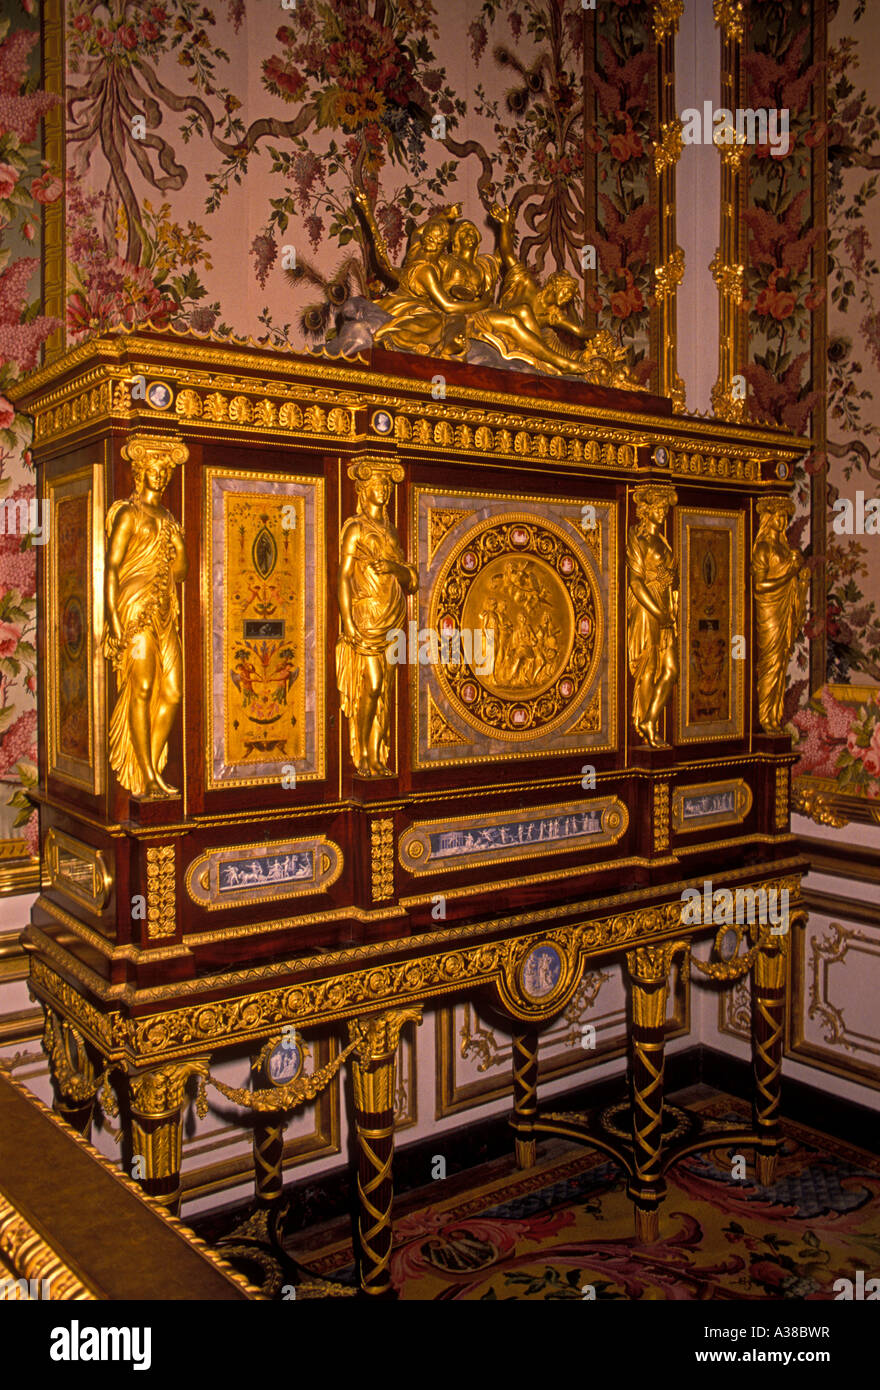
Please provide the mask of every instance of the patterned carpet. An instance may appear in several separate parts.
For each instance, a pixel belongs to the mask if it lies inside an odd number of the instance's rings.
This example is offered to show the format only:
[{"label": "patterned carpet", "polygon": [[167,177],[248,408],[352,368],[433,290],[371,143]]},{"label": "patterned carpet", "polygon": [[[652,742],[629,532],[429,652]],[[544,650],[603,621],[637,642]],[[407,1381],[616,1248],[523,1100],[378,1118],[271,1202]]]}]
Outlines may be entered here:
[{"label": "patterned carpet", "polygon": [[[430,1190],[414,1194],[396,1212],[391,1277],[401,1300],[583,1299],[583,1285],[594,1285],[596,1299],[636,1300],[783,1299],[830,1300],[835,1279],[877,1269],[880,1260],[880,1159],[793,1122],[786,1122],[777,1182],[766,1190],[753,1184],[752,1152],[746,1151],[748,1178],[735,1182],[728,1150],[709,1151],[682,1159],[667,1175],[668,1193],[660,1216],[660,1240],[644,1247],[634,1244],[631,1208],[618,1167],[601,1154],[554,1140],[539,1145],[537,1167],[521,1172],[507,1159],[467,1174],[467,1187],[448,1179],[437,1190],[437,1201],[425,1201]],[[354,1278],[348,1223],[290,1241],[289,1248],[314,1273],[348,1282]],[[704,1098],[684,1097],[689,1105],[716,1119],[742,1124],[749,1114],[743,1102],[699,1089]]]}]

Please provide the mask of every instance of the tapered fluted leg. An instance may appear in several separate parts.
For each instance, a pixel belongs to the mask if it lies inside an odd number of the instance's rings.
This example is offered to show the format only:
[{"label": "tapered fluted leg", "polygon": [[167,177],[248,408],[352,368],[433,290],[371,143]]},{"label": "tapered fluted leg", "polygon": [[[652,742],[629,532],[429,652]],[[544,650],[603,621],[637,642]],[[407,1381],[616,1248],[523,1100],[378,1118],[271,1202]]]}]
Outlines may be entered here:
[{"label": "tapered fluted leg", "polygon": [[133,1175],[141,1181],[144,1191],[159,1201],[173,1214],[179,1214],[181,1192],[182,1108],[186,1099],[186,1087],[191,1075],[208,1076],[209,1061],[201,1060],[172,1064],[130,1077],[131,1099],[131,1150]]}]

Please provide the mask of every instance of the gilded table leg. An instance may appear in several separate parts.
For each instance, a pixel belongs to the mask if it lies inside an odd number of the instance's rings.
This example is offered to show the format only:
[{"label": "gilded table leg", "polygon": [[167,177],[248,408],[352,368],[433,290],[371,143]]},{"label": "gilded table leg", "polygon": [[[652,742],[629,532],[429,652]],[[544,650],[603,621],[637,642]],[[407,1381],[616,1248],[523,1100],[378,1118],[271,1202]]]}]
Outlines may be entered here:
[{"label": "gilded table leg", "polygon": [[371,1297],[394,1297],[389,1268],[393,1236],[391,1214],[393,1192],[392,1169],[394,1124],[395,1061],[401,1028],[407,1021],[421,1021],[421,1007],[387,1011],[349,1024],[352,1037],[358,1039],[352,1058],[352,1074],[358,1154],[360,1280],[362,1293]]},{"label": "gilded table leg", "polygon": [[182,1135],[182,1110],[186,1097],[186,1087],[191,1076],[207,1077],[210,1068],[207,1058],[164,1066],[130,1077],[131,1101],[131,1152],[133,1175],[141,1181],[144,1191],[159,1201],[174,1215],[179,1211],[181,1190],[180,1177]]},{"label": "gilded table leg", "polygon": [[756,1174],[758,1183],[765,1186],[772,1184],[775,1179],[777,1156],[780,1141],[779,1120],[781,1093],[781,1074],[785,997],[785,977],[787,936],[774,937],[766,931],[762,936],[752,970],[752,1036],[754,1079],[754,1123],[757,1136],[756,1153]]},{"label": "gilded table leg", "polygon": [[45,1006],[45,1020],[42,1044],[48,1058],[54,1095],[53,1108],[75,1129],[87,1139],[91,1138],[91,1126],[96,1096],[100,1081],[83,1039],[74,1027],[63,1020],[49,1008]]},{"label": "gilded table leg", "polygon": [[539,1035],[535,1028],[527,1028],[513,1035],[513,1080],[514,1110],[511,1122],[515,1132],[515,1152],[517,1167],[528,1168],[534,1165],[536,1157],[536,1142],[533,1131],[534,1118],[537,1112],[537,1094]]},{"label": "gilded table leg", "polygon": [[[253,1130],[253,1147],[255,1182],[255,1200],[258,1208],[276,1207],[283,1195],[283,1161],[285,1113],[280,1111],[255,1111]],[[252,1058],[252,1067],[255,1086],[263,1082],[264,1076],[260,1058]]]},{"label": "gilded table leg", "polygon": [[627,953],[626,958],[632,997],[632,1017],[630,1041],[631,1096],[634,1170],[628,1181],[628,1194],[635,1205],[635,1224],[637,1240],[644,1242],[656,1241],[659,1235],[659,1205],[667,1189],[662,1172],[662,1154],[664,1058],[664,1028],[671,957],[683,943],[664,943],[659,945],[641,947]]}]

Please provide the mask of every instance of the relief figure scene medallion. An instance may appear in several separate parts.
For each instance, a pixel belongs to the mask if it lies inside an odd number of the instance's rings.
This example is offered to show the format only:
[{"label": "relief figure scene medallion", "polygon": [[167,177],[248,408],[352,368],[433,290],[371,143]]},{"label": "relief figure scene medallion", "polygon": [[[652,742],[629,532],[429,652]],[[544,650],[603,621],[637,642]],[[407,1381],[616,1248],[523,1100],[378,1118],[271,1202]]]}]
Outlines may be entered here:
[{"label": "relief figure scene medallion", "polygon": [[[507,740],[522,740],[555,728],[578,701],[594,673],[601,646],[602,612],[595,582],[588,566],[557,525],[535,518],[508,517],[473,529],[455,549],[440,574],[434,591],[433,620],[450,658],[437,667],[438,680],[458,714],[473,728]],[[471,640],[456,644],[455,633],[467,634]]]}]

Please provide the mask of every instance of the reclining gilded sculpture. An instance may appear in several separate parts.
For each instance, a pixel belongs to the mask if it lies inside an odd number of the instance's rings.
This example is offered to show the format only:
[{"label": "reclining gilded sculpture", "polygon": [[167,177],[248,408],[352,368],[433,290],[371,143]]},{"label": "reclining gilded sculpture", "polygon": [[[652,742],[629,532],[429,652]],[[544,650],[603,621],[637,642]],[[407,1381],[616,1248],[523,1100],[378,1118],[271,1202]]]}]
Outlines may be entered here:
[{"label": "reclining gilded sculpture", "polygon": [[627,372],[625,351],[606,330],[591,334],[576,318],[572,309],[578,297],[578,281],[565,271],[555,271],[542,285],[515,253],[512,209],[494,203],[488,213],[496,226],[496,250],[490,253],[480,252],[481,234],[474,223],[462,218],[460,203],[441,209],[412,231],[402,266],[394,267],[366,194],[359,191],[354,195],[369,234],[376,292],[373,303],[353,299],[342,311],[339,333],[323,350],[344,355],[373,344],[422,355],[580,378],[600,385],[639,389]]}]

